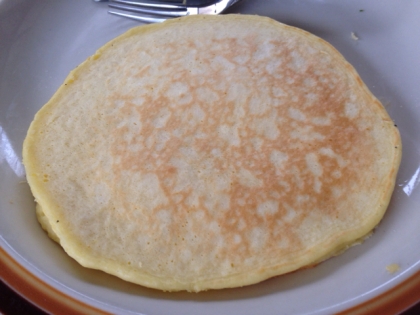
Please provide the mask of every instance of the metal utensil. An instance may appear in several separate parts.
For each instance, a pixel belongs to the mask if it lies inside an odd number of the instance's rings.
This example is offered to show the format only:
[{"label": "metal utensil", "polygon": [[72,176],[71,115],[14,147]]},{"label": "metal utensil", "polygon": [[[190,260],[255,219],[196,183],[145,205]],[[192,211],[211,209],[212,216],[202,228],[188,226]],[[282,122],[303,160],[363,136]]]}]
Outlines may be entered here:
[{"label": "metal utensil", "polygon": [[[108,13],[132,19],[146,23],[155,23],[162,22],[170,18],[201,14],[216,15],[222,13],[225,9],[242,0],[172,0],[158,1],[114,0],[109,0],[109,6],[111,8]],[[108,0],[93,0],[97,2],[104,2]]]}]

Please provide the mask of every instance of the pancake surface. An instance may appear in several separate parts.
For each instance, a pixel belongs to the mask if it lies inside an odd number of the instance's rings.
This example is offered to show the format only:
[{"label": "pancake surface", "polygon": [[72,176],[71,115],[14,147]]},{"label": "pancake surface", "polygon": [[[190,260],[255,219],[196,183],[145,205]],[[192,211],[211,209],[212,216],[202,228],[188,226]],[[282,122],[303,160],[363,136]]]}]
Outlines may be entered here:
[{"label": "pancake surface", "polygon": [[192,291],[243,286],[314,264],[338,253],[367,236],[383,217],[393,190],[401,155],[401,145],[398,131],[380,103],[368,90],[355,71],[331,45],[306,32],[262,17],[227,15],[223,16],[194,16],[136,28],[110,42],[72,72],[50,101],[38,112],[29,129],[23,152],[28,181],[37,203],[38,218],[51,237],[58,241],[68,254],[84,266],[102,270],[126,280],[149,287],[170,291],[185,290]]}]

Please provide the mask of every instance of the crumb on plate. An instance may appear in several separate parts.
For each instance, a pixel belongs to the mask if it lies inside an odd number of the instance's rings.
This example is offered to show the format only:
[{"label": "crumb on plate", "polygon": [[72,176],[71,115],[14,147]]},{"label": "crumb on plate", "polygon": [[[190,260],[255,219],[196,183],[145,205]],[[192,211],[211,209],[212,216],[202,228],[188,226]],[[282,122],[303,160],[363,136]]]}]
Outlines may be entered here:
[{"label": "crumb on plate", "polygon": [[386,270],[391,274],[392,274],[400,270],[400,266],[398,264],[394,263],[395,264],[391,264],[387,266],[386,265]]}]

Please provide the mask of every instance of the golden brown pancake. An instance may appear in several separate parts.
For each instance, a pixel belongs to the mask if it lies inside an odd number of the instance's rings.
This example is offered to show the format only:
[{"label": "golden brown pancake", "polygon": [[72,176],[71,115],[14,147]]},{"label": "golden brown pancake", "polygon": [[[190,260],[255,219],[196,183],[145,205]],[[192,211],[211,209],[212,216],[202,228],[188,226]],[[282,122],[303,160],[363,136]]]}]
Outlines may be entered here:
[{"label": "golden brown pancake", "polygon": [[369,91],[351,65],[328,43],[304,31],[263,17],[240,15],[188,17],[135,28],[108,43],[72,72],[52,98],[37,114],[29,129],[23,152],[28,181],[36,200],[39,220],[70,256],[84,266],[104,271],[143,286],[169,291],[185,290],[196,291],[244,286],[315,264],[342,251],[368,236],[384,215],[392,193],[401,156],[401,145],[398,131],[382,105]]}]

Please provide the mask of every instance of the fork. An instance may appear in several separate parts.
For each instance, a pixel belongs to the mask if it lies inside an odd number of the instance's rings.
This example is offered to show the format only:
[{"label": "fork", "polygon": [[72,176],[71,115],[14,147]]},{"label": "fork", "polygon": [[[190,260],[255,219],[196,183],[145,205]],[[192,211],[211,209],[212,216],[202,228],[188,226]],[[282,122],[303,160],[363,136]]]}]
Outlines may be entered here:
[{"label": "fork", "polygon": [[[108,13],[132,19],[146,23],[157,23],[162,22],[170,18],[201,14],[216,15],[222,13],[225,9],[242,0],[167,0],[163,1],[121,0],[110,0],[108,5],[111,9]],[[108,0],[93,0],[97,2],[108,2]],[[121,11],[111,10],[116,9],[121,10]],[[120,12],[125,11],[130,13]]]}]

